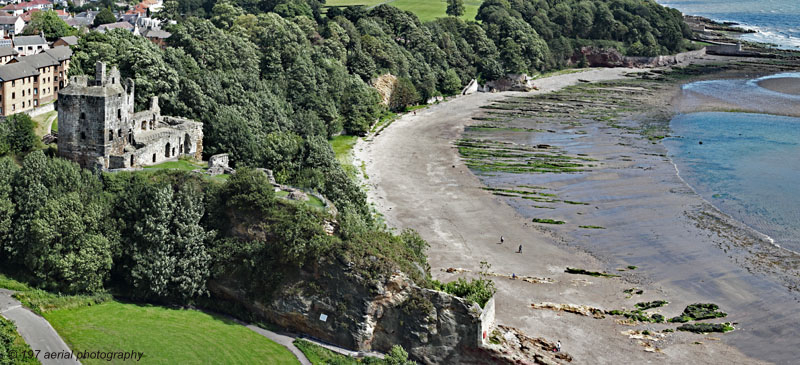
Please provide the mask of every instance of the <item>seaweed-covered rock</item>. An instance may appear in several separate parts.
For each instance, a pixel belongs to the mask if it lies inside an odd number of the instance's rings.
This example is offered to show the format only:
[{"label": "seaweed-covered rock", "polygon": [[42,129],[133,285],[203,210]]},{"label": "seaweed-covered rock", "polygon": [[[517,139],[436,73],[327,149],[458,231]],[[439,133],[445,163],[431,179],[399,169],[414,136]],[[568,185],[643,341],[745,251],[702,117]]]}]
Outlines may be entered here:
[{"label": "seaweed-covered rock", "polygon": [[692,324],[684,324],[678,327],[677,330],[698,333],[719,332],[723,333],[731,331],[735,329],[730,323],[696,323]]},{"label": "seaweed-covered rock", "polygon": [[636,303],[636,307],[641,310],[646,310],[648,309],[661,307],[669,303],[669,302],[662,300],[655,300],[657,301],[648,302],[644,302]]},{"label": "seaweed-covered rock", "polygon": [[710,303],[695,303],[686,307],[681,315],[672,318],[668,321],[675,323],[685,323],[694,320],[699,320],[726,317],[728,314],[717,310],[719,309],[718,305]]}]

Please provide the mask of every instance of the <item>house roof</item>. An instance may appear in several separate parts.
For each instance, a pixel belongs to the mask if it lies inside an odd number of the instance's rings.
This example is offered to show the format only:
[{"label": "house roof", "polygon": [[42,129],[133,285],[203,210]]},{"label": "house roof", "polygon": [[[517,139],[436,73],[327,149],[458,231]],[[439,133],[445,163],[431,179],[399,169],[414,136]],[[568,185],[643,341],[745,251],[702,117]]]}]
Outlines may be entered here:
[{"label": "house roof", "polygon": [[96,29],[101,32],[112,29],[122,29],[131,30],[135,27],[133,25],[125,21],[124,21],[112,23],[107,24],[103,24],[97,27]]},{"label": "house roof", "polygon": [[78,43],[78,37],[76,36],[65,36],[58,39],[61,40],[68,45],[74,45]]},{"label": "house roof", "polygon": [[17,22],[19,17],[17,16],[0,16],[0,24],[14,24]]},{"label": "house roof", "polygon": [[143,36],[147,38],[154,38],[165,39],[170,37],[172,33],[162,30],[146,30]]},{"label": "house roof", "polygon": [[52,57],[58,61],[63,61],[71,58],[73,52],[71,48],[66,46],[60,46],[48,49],[42,52]]},{"label": "house roof", "polygon": [[13,63],[4,65],[0,65],[0,81],[7,81],[19,79],[25,77],[31,76],[35,76],[39,74],[38,70],[34,68],[27,63],[22,62]]},{"label": "house roof", "polygon": [[23,3],[20,3],[16,4],[9,4],[1,8],[0,9],[1,10],[9,11],[24,10],[25,8],[24,4]]},{"label": "house roof", "polygon": [[25,63],[36,69],[49,66],[55,66],[59,64],[59,61],[52,56],[43,52],[38,54],[21,57],[17,57],[16,60],[20,63]]},{"label": "house roof", "polygon": [[18,53],[13,47],[7,46],[9,47],[0,47],[0,57],[11,56],[17,55]]},{"label": "house roof", "polygon": [[70,18],[64,21],[70,26],[78,28],[83,27],[88,27],[92,24],[91,23],[90,19],[83,17],[79,18],[75,17],[77,18]]},{"label": "house roof", "polygon": [[29,36],[14,36],[13,41],[14,46],[23,46],[32,45],[47,44],[47,41],[40,35],[33,35]]}]

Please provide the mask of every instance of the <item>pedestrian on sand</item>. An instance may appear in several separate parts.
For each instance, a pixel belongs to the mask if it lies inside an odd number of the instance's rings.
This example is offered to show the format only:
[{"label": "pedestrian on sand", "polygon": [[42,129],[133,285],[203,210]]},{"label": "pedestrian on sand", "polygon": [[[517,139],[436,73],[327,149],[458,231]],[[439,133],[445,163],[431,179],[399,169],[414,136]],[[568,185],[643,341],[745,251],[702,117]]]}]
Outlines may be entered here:
[{"label": "pedestrian on sand", "polygon": [[504,243],[504,238],[501,234],[500,241],[501,244]]},{"label": "pedestrian on sand", "polygon": [[516,276],[515,273],[512,273],[512,279],[515,280],[516,280]]},{"label": "pedestrian on sand", "polygon": [[560,352],[561,348],[561,344],[560,339],[558,342],[557,340],[556,348],[556,352]]},{"label": "pedestrian on sand", "polygon": [[522,246],[520,243],[518,250],[517,254],[518,253],[522,253]]}]

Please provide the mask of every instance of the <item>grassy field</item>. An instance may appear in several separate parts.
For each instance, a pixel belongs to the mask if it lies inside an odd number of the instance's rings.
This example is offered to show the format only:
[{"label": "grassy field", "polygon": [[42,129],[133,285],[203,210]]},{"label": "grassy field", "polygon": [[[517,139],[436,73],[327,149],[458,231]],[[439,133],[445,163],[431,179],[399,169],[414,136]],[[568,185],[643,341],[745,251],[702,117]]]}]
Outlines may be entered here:
[{"label": "grassy field", "polygon": [[[140,363],[150,364],[298,364],[297,359],[284,347],[230,320],[198,311],[169,309],[163,307],[112,302],[75,309],[47,312],[45,317],[74,351],[92,350],[109,351],[136,351],[145,353]],[[101,364],[109,362],[100,360],[81,360],[86,364]]]},{"label": "grassy field", "polygon": [[[400,9],[410,11],[416,14],[420,20],[424,22],[433,20],[440,17],[446,17],[447,2],[444,0],[391,0],[387,1],[375,0],[328,0],[325,5],[332,6],[345,6],[354,5],[375,6],[385,2],[388,5],[394,6]],[[474,20],[482,0],[464,0],[465,9],[465,13],[461,18],[464,20]]]},{"label": "grassy field", "polygon": [[352,150],[358,139],[357,136],[341,135],[332,138],[329,142],[335,154],[337,160],[350,178],[356,180],[358,171],[354,165],[353,167],[352,154]]},{"label": "grassy field", "polygon": [[199,163],[185,159],[180,159],[177,161],[168,161],[156,165],[148,166],[143,167],[146,169],[177,169],[181,170],[190,171],[197,169],[203,169],[207,168],[207,162]]}]

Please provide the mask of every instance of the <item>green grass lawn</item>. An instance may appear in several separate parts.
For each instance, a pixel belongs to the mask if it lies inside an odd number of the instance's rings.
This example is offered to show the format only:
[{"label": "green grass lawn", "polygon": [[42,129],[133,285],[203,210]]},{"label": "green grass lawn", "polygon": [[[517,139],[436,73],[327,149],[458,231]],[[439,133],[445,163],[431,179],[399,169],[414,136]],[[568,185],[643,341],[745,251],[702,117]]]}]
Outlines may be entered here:
[{"label": "green grass lawn", "polygon": [[[74,351],[92,350],[109,351],[137,351],[145,353],[140,363],[147,364],[298,364],[297,359],[284,347],[230,320],[198,311],[170,309],[158,306],[127,304],[112,301],[97,305],[67,310],[58,310],[46,313],[45,317]],[[109,362],[101,360],[81,360],[85,364],[103,364]]]},{"label": "green grass lawn", "polygon": [[352,150],[358,139],[358,136],[341,135],[332,138],[329,142],[335,154],[337,160],[350,178],[355,180],[357,177],[357,170],[355,166],[353,166],[352,154]]},{"label": "green grass lawn", "polygon": [[207,166],[207,162],[199,163],[191,161],[185,159],[181,159],[177,161],[168,161],[156,165],[148,166],[143,167],[146,169],[176,169],[190,171],[197,169],[205,169]]},{"label": "green grass lawn", "polygon": [[[446,11],[447,5],[446,0],[388,0],[386,4],[415,13],[422,22],[430,21],[440,17],[447,17]],[[325,5],[332,6],[345,6],[354,5],[375,6],[384,2],[380,0],[328,0]],[[482,1],[483,0],[464,0],[465,14],[460,17],[464,20],[474,20]]]},{"label": "green grass lawn", "polygon": [[56,117],[53,121],[51,129],[51,132],[54,133],[58,132],[58,120]]}]

